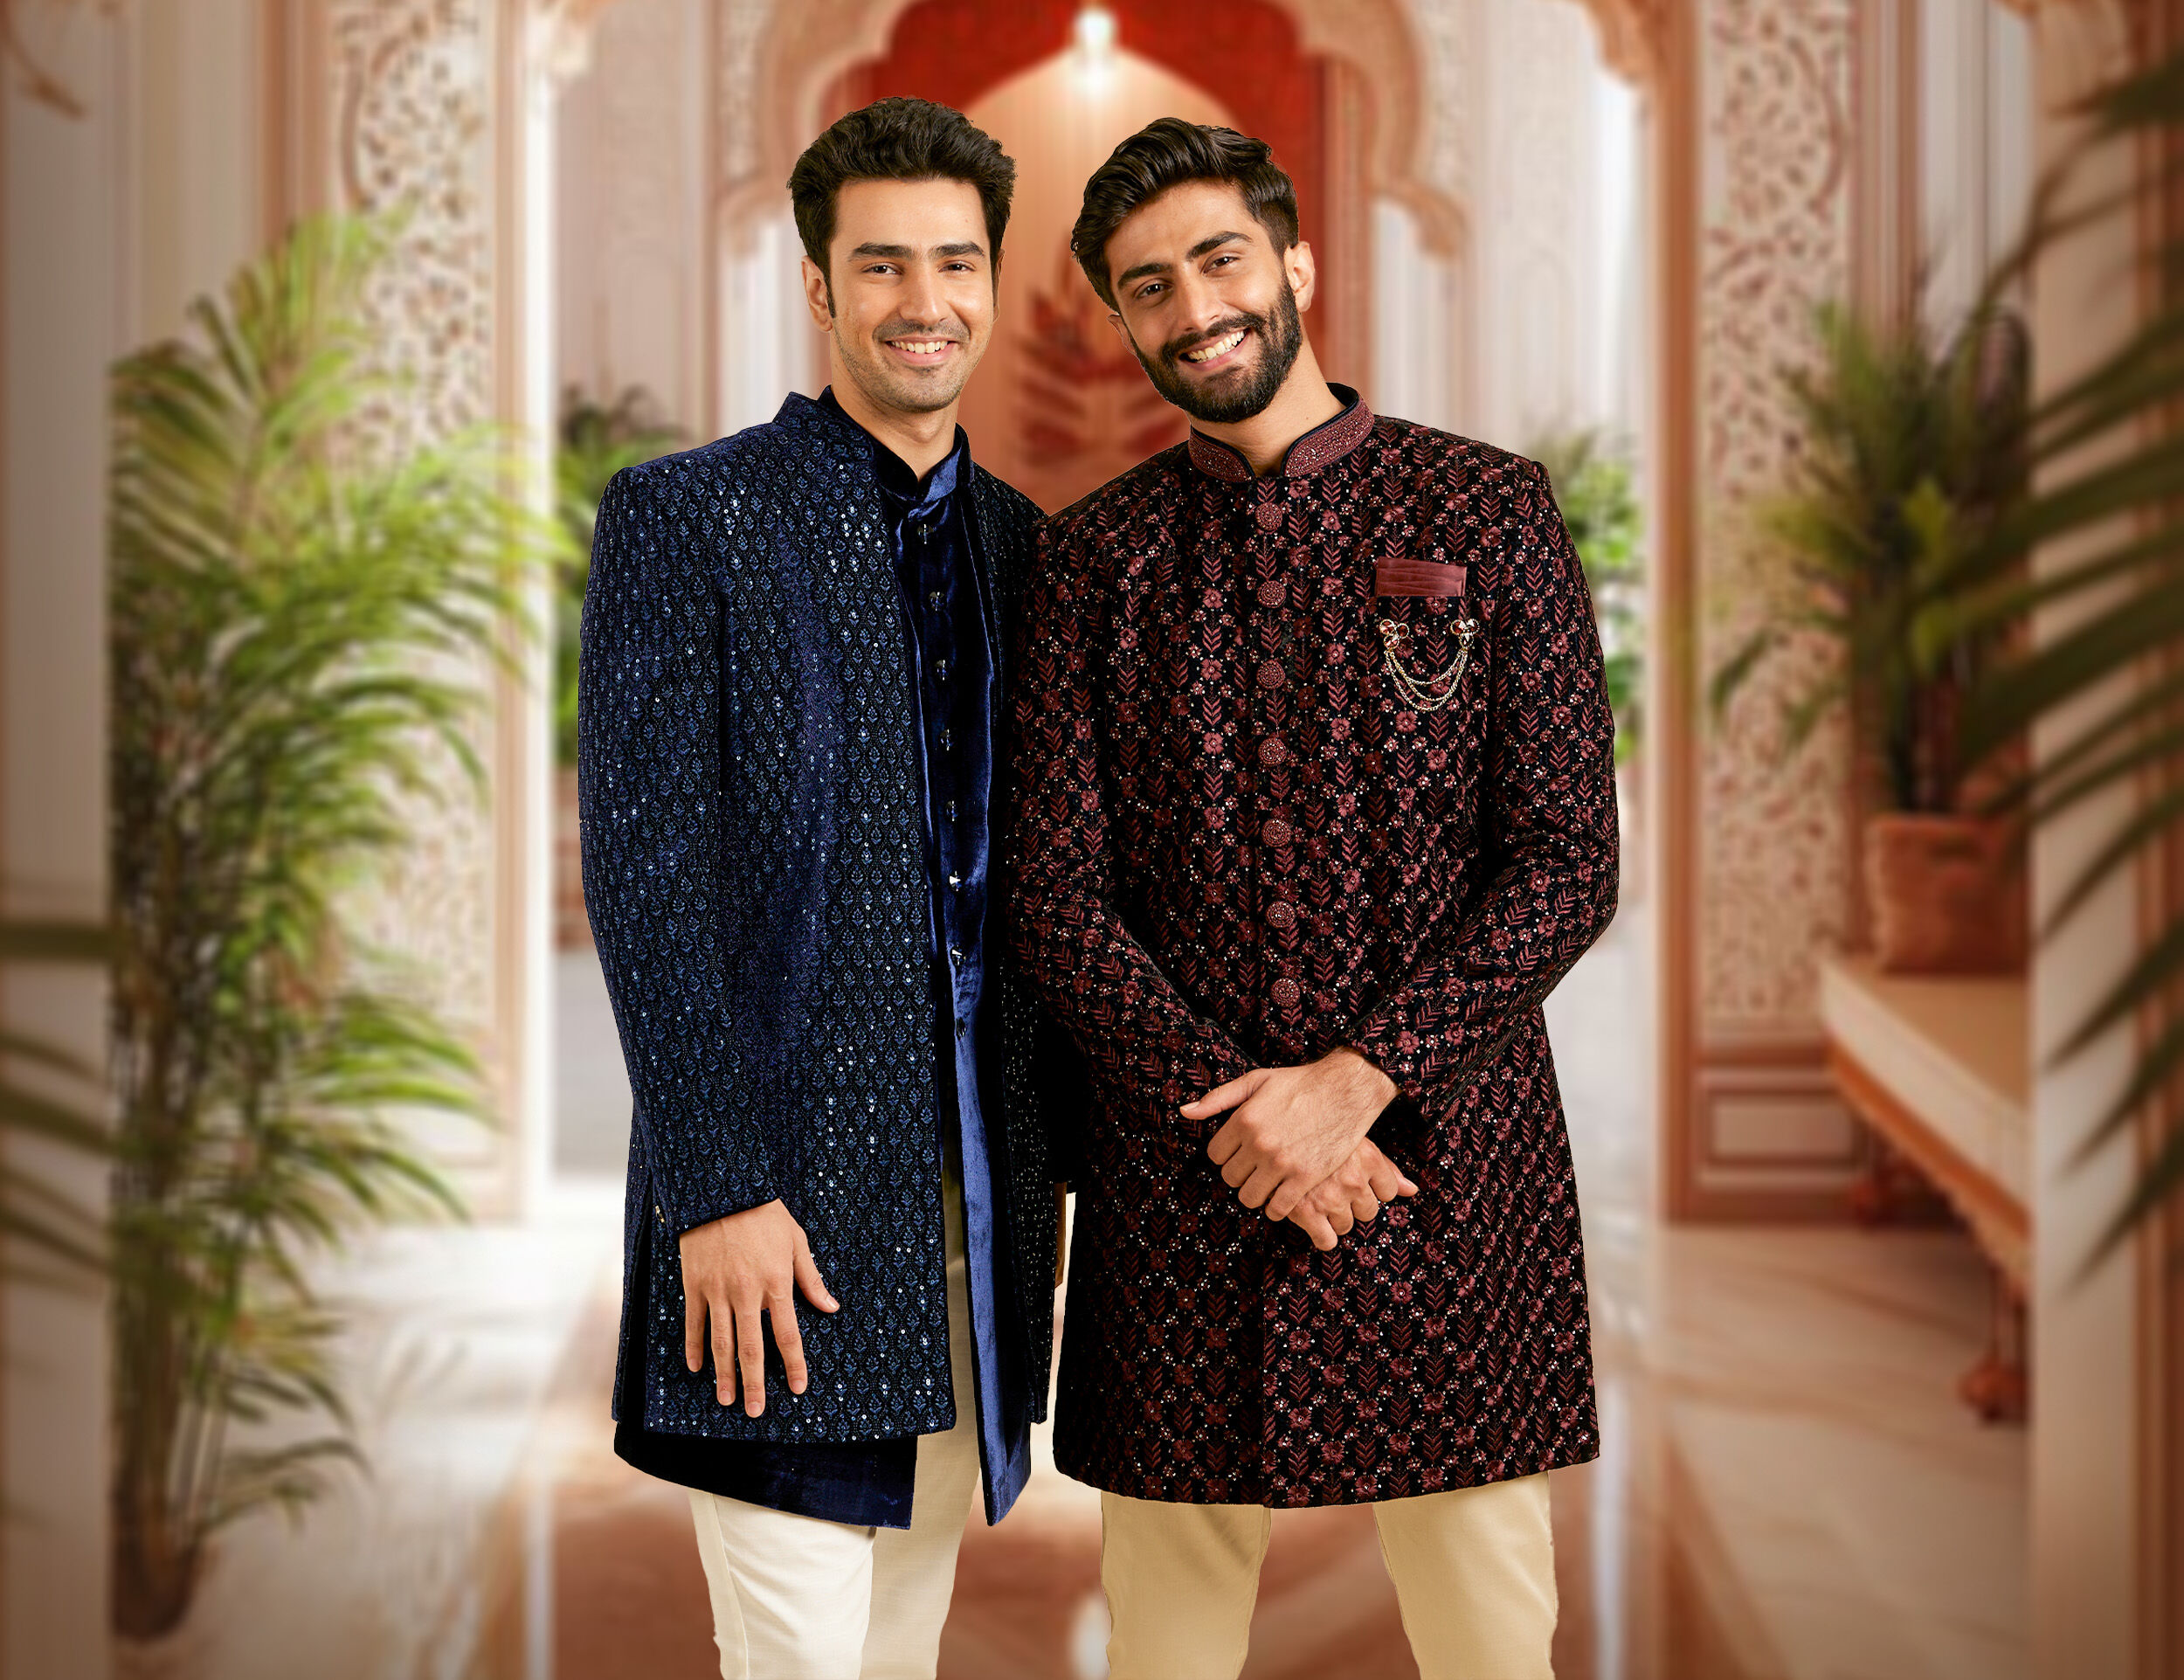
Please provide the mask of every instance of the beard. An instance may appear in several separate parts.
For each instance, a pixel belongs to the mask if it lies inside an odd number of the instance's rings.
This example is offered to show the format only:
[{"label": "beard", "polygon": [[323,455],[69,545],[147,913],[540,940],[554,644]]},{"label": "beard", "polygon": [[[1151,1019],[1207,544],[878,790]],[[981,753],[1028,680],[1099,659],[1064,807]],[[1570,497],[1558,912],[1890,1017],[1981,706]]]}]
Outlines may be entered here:
[{"label": "beard", "polygon": [[[1186,341],[1174,341],[1150,356],[1132,342],[1132,349],[1160,397],[1196,420],[1213,425],[1234,425],[1257,416],[1272,402],[1295,363],[1303,342],[1301,319],[1294,293],[1284,284],[1269,315],[1240,313]],[[1256,359],[1248,365],[1224,370],[1211,387],[1192,383],[1180,369],[1181,355],[1241,328],[1251,331],[1261,346]]]},{"label": "beard", "polygon": [[[839,338],[843,363],[859,390],[876,408],[903,413],[930,413],[944,409],[957,399],[978,359],[976,342],[967,325],[952,315],[936,326],[891,320],[877,330],[871,340]],[[890,359],[880,341],[899,337],[949,337],[962,345],[964,352],[942,369],[924,370],[906,368]]]}]

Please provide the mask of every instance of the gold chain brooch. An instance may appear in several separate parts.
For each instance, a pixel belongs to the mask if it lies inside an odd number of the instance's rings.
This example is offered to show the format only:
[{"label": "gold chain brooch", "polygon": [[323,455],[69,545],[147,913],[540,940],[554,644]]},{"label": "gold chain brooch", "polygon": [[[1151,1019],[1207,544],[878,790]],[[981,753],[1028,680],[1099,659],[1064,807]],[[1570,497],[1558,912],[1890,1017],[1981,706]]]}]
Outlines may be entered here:
[{"label": "gold chain brooch", "polygon": [[1425,677],[1407,667],[1403,656],[1409,641],[1409,626],[1387,618],[1379,620],[1386,667],[1402,699],[1414,710],[1429,713],[1443,710],[1455,700],[1479,627],[1476,620],[1466,618],[1455,625],[1457,648],[1455,660],[1446,669]]}]

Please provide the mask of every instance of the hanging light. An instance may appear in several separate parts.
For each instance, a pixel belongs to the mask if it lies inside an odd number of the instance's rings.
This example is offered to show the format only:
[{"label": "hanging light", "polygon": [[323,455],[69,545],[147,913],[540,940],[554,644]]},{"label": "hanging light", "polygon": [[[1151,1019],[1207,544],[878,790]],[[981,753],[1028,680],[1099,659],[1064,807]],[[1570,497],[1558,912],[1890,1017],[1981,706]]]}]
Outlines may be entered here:
[{"label": "hanging light", "polygon": [[1074,56],[1080,81],[1089,93],[1104,91],[1112,77],[1119,29],[1114,12],[1095,3],[1082,5],[1076,14],[1073,28]]},{"label": "hanging light", "polygon": [[1114,14],[1099,3],[1087,3],[1080,8],[1074,24],[1074,38],[1079,55],[1089,61],[1111,60],[1117,38],[1118,26]]}]

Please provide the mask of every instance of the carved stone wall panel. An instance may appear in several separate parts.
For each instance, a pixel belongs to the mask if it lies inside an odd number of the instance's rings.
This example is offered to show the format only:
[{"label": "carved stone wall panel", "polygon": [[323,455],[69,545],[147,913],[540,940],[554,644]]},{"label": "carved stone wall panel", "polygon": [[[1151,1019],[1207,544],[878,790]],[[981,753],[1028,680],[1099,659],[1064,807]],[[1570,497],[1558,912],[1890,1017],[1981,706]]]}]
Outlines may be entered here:
[{"label": "carved stone wall panel", "polygon": [[[328,0],[327,20],[334,202],[397,218],[398,249],[383,267],[368,302],[383,367],[397,377],[397,391],[370,418],[382,442],[394,447],[447,435],[490,418],[496,410],[494,0]],[[493,820],[450,756],[438,767],[444,800],[412,799],[405,813],[415,838],[398,868],[357,907],[365,937],[396,956],[443,1018],[477,1032],[480,1049],[507,1083],[494,1030],[501,1023],[494,958],[494,839]],[[433,1137],[434,1153],[453,1164],[490,1157],[491,1138],[467,1126]],[[473,745],[491,763],[492,724],[481,718]],[[456,673],[491,690],[491,673],[483,668]]]},{"label": "carved stone wall panel", "polygon": [[[1759,534],[1755,515],[1797,449],[1797,427],[1783,392],[1781,371],[1809,356],[1814,304],[1845,292],[1849,281],[1849,118],[1853,20],[1850,0],[1707,0],[1702,40],[1704,141],[1698,315],[1700,671],[1711,671],[1755,624],[1781,567]],[[1782,763],[1778,749],[1781,697],[1798,689],[1830,652],[1816,643],[1774,660],[1749,684],[1722,727],[1705,734],[1699,778],[1701,1013],[1709,1034],[1794,1034],[1811,1031],[1817,954],[1840,939],[1846,895],[1846,737],[1840,727],[1824,726],[1794,762]]]}]

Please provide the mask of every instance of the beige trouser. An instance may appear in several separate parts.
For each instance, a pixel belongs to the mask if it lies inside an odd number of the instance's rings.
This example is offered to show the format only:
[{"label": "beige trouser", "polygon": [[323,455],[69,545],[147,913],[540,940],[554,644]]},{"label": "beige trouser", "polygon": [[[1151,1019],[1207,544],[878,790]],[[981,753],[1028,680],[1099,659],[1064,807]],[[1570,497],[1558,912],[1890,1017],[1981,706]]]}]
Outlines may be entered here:
[{"label": "beige trouser", "polygon": [[944,1185],[950,1359],[957,1421],[952,1430],[919,1439],[910,1527],[906,1530],[854,1526],[774,1511],[695,1490],[689,1495],[711,1602],[723,1680],[934,1680],[942,1630],[952,1594],[957,1550],[979,1481],[961,1193],[951,1174]]},{"label": "beige trouser", "polygon": [[[1381,1549],[1422,1680],[1552,1680],[1551,1646],[1558,1612],[1546,1475],[1373,1504]],[[1109,1680],[1234,1680],[1244,1663],[1260,1570],[1271,1533],[1271,1513],[1261,1505],[1153,1503],[1103,1492],[1102,1582],[1110,1613]]]}]

